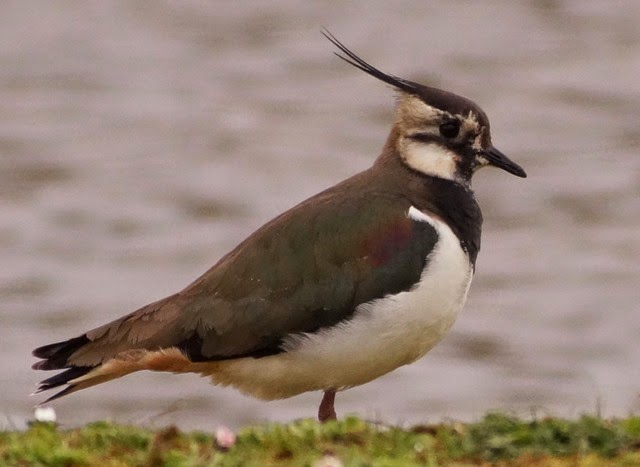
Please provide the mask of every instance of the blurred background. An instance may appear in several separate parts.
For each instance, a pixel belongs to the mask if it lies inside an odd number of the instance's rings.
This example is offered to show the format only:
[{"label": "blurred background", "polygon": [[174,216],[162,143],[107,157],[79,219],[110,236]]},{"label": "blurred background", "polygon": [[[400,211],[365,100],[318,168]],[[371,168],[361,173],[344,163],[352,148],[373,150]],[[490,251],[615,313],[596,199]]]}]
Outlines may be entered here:
[{"label": "blurred background", "polygon": [[[480,104],[491,118],[494,144],[526,169],[530,177],[524,180],[490,168],[475,176],[474,187],[485,216],[483,246],[467,305],[449,336],[422,361],[337,397],[338,415],[355,412],[369,419],[401,424],[477,418],[489,409],[570,416],[599,412],[608,417],[640,410],[640,266],[640,2],[583,0],[403,1],[137,1],[3,0],[0,13],[0,428],[23,428],[41,397],[29,397],[37,381],[52,374],[32,371],[32,348],[76,335],[181,289],[267,220],[309,196],[371,165],[387,137],[394,105],[393,90],[333,57],[334,48],[319,32],[323,25],[362,57],[387,72],[466,95]],[[66,397],[54,405],[65,428],[104,418],[155,427],[174,423],[184,428],[238,427],[249,423],[315,416],[320,393],[269,403],[246,398],[232,389],[216,388],[197,376],[141,373]]]}]

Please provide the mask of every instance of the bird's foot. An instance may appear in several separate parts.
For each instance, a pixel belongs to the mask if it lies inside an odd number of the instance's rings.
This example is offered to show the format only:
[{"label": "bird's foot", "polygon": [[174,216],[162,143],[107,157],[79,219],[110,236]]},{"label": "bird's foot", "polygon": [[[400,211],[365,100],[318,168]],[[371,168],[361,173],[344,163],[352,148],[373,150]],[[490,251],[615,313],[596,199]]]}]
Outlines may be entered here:
[{"label": "bird's foot", "polygon": [[336,420],[337,418],[336,413],[334,407],[335,396],[336,392],[333,390],[325,391],[318,411],[318,418],[321,423],[323,423],[329,420]]}]

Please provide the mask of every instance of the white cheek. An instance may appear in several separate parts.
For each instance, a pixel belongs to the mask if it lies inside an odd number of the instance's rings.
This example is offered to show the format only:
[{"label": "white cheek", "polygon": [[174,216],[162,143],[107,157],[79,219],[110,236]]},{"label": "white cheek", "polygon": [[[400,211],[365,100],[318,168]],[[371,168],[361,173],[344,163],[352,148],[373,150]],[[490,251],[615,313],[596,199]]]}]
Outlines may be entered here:
[{"label": "white cheek", "polygon": [[476,161],[477,163],[474,168],[474,172],[483,167],[489,164],[489,161],[485,158],[482,156],[478,155],[477,157],[476,155]]},{"label": "white cheek", "polygon": [[412,168],[423,173],[446,179],[453,180],[456,175],[456,160],[458,156],[453,152],[435,143],[427,143],[412,141],[407,144],[402,152],[402,156],[406,163]]},{"label": "white cheek", "polygon": [[482,150],[482,146],[481,137],[476,137],[474,141],[473,140],[472,148],[477,151],[478,151]]}]

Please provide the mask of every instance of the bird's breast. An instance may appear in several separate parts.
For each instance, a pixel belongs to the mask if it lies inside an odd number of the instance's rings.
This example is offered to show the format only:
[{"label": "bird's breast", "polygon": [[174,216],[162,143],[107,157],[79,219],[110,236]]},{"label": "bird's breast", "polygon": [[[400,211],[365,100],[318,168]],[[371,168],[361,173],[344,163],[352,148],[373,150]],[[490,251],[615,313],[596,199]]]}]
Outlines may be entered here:
[{"label": "bird's breast", "polygon": [[243,359],[230,362],[225,375],[212,375],[214,380],[233,385],[257,397],[268,399],[288,397],[310,390],[342,389],[366,383],[422,356],[441,340],[450,328],[466,300],[474,269],[459,240],[447,224],[412,207],[407,214],[413,221],[430,223],[437,231],[438,239],[434,248],[429,254],[420,278],[410,289],[361,304],[349,320],[317,332],[293,336],[283,353],[259,359]]},{"label": "bird's breast", "polygon": [[[353,366],[366,369],[372,373],[383,374],[405,364],[411,363],[422,356],[441,340],[450,328],[465,303],[473,273],[473,268],[466,253],[462,248],[459,240],[447,224],[412,207],[408,214],[414,221],[430,223],[438,232],[438,241],[429,255],[419,280],[411,289],[360,305],[349,322],[328,332],[329,336],[322,344],[318,338],[318,354],[337,359],[335,347],[340,347],[339,342],[356,356]],[[362,369],[353,373],[363,373]]]}]

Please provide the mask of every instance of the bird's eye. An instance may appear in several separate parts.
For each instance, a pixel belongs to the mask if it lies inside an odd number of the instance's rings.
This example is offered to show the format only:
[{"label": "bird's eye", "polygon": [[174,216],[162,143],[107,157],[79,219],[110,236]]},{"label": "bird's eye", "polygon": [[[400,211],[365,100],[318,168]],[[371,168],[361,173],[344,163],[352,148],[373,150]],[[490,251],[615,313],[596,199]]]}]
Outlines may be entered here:
[{"label": "bird's eye", "polygon": [[450,139],[457,137],[459,133],[460,129],[460,122],[457,120],[450,120],[441,124],[439,128],[440,134],[444,137]]}]

